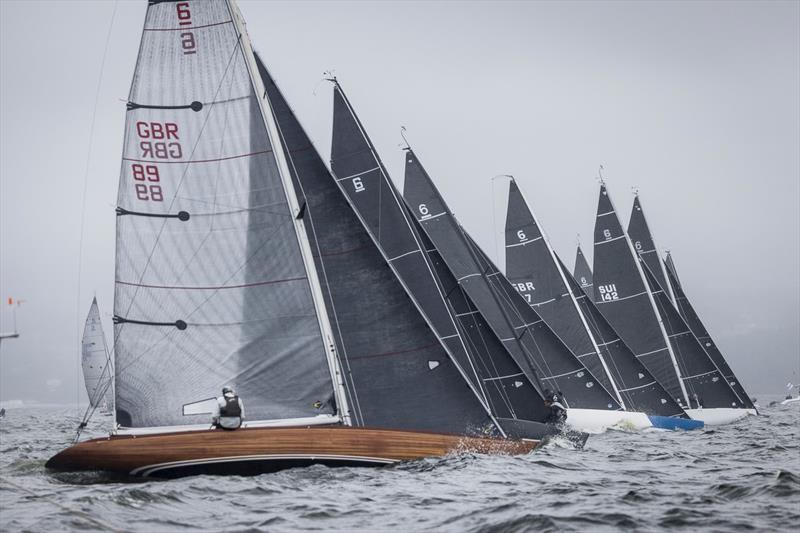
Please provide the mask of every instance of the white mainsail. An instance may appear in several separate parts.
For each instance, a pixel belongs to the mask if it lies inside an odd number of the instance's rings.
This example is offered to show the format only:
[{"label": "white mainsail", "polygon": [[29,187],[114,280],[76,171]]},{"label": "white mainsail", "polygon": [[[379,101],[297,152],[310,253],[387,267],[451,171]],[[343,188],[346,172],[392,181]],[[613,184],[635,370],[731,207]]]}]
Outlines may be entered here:
[{"label": "white mainsail", "polygon": [[209,422],[204,415],[183,416],[183,406],[218,393],[223,385],[232,385],[245,401],[250,422],[316,418],[339,419],[332,397],[340,396],[331,378],[329,343],[322,305],[297,209],[280,147],[255,69],[249,41],[236,9],[229,1],[167,2],[149,1],[138,59],[129,98],[118,197],[115,315],[116,411],[118,425],[129,428],[180,427]]},{"label": "white mainsail", "polygon": [[113,370],[106,342],[96,297],[94,298],[86,319],[82,340],[82,370],[87,394],[91,407],[99,407],[102,411],[111,412],[113,408]]}]

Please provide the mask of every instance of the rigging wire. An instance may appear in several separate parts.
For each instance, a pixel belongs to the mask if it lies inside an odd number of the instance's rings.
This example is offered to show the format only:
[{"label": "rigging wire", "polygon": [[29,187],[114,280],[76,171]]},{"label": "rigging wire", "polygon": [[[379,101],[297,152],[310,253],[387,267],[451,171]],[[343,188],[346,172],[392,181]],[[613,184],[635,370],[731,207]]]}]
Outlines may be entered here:
[{"label": "rigging wire", "polygon": [[[76,344],[80,344],[81,288],[82,259],[86,209],[86,201],[88,186],[90,166],[93,148],[93,138],[97,115],[97,111],[108,50],[119,0],[115,0],[113,6],[101,61],[96,88],[93,108],[89,131],[89,144],[85,163],[83,185],[81,200],[79,244],[77,270],[76,315]],[[80,402],[81,360],[79,357],[76,361],[76,410],[80,412],[79,408]]]}]

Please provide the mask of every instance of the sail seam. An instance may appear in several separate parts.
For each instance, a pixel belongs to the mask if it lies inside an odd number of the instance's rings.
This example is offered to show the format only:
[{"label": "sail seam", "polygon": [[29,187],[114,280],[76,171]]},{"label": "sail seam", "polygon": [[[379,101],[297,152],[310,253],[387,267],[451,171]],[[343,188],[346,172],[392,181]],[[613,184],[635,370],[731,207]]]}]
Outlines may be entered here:
[{"label": "sail seam", "polygon": [[272,149],[265,149],[265,150],[243,154],[241,154],[219,158],[200,160],[174,161],[164,160],[139,159],[124,157],[121,159],[125,161],[167,164],[182,164],[205,163],[210,163],[259,155],[265,154],[274,152]]},{"label": "sail seam", "polygon": [[642,292],[613,300],[595,302],[595,304],[603,304],[616,302],[636,297],[647,294],[647,291],[642,291]]},{"label": "sail seam", "polygon": [[528,240],[522,242],[509,245],[506,245],[506,248],[509,248],[519,246],[523,246],[527,244],[535,242],[542,239],[542,235],[534,239]]},{"label": "sail seam", "polygon": [[657,383],[657,381],[653,381],[649,383],[647,383],[647,384],[629,388],[623,389],[619,389],[619,392],[626,392],[630,391],[644,388],[653,385]]},{"label": "sail seam", "polygon": [[604,241],[595,242],[594,244],[596,245],[608,243],[612,242],[616,240],[621,239],[625,237],[625,235],[624,234],[617,237],[611,238]]},{"label": "sail seam", "polygon": [[191,26],[175,28],[145,28],[142,30],[146,32],[151,31],[184,31],[209,28],[209,27],[213,27],[231,23],[234,21],[232,20],[215,23],[203,25]]},{"label": "sail seam", "polygon": [[233,285],[211,286],[167,286],[143,284],[132,283],[132,282],[117,281],[114,283],[130,286],[149,288],[162,289],[189,290],[216,290],[242,288],[249,287],[273,284],[295,281],[299,281],[307,279],[304,275],[303,277],[299,277],[276,280],[269,280],[245,284]]},{"label": "sail seam", "polygon": [[346,180],[361,176],[367,174],[376,170],[380,170],[379,166],[372,168],[352,175],[336,179],[337,182]]}]

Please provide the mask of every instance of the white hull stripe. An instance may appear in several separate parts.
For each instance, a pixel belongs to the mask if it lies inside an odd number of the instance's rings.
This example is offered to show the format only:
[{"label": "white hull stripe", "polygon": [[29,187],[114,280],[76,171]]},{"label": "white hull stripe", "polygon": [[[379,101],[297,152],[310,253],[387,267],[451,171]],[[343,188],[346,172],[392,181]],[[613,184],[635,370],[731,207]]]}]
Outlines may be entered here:
[{"label": "white hull stripe", "polygon": [[295,459],[304,459],[313,461],[320,460],[347,461],[355,461],[367,463],[390,464],[398,462],[400,460],[365,456],[358,456],[318,454],[267,454],[263,455],[250,455],[222,457],[169,462],[161,463],[140,467],[135,469],[130,472],[131,475],[141,475],[145,477],[156,472],[174,468],[210,464],[231,463],[249,461],[265,461]]}]

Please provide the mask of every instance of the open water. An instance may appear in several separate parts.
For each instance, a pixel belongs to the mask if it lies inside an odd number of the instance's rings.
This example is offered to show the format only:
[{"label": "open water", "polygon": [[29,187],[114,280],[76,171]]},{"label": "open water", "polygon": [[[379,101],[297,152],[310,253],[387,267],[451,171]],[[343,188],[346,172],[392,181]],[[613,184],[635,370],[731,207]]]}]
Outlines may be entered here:
[{"label": "open water", "polygon": [[[0,422],[0,531],[284,531],[307,530],[342,531],[517,531],[696,530],[722,531],[745,530],[796,531],[800,522],[800,403],[786,406],[762,407],[762,415],[735,424],[691,432],[609,432],[591,437],[583,451],[555,443],[522,457],[463,455],[418,461],[377,469],[312,467],[253,477],[195,477],[166,481],[112,481],[98,474],[54,474],[44,470],[44,462],[69,442],[77,422],[75,408],[12,408]],[[97,418],[90,429],[98,436],[109,419]]]}]

